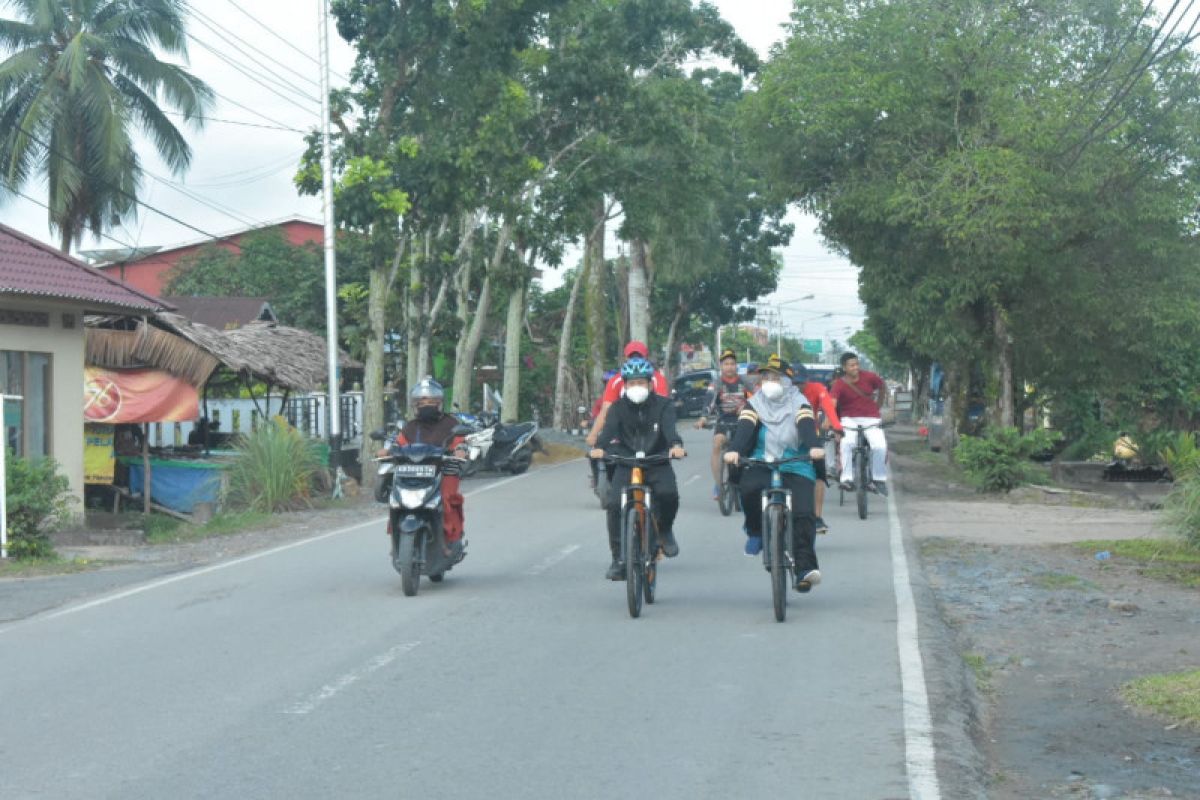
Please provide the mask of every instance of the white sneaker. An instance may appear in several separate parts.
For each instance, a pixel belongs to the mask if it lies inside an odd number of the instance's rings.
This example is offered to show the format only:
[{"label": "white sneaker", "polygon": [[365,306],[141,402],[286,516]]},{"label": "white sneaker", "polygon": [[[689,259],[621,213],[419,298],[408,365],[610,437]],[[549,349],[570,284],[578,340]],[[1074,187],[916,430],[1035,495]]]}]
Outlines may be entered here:
[{"label": "white sneaker", "polygon": [[807,572],[795,582],[795,590],[801,593],[806,593],[821,582],[821,573],[815,569]]}]

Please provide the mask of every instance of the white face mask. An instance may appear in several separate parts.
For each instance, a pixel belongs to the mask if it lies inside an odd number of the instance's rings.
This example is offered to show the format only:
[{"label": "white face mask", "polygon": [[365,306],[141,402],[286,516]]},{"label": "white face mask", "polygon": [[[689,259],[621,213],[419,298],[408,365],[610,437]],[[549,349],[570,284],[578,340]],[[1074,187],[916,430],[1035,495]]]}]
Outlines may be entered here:
[{"label": "white face mask", "polygon": [[648,387],[642,386],[627,387],[626,395],[634,404],[640,404],[646,401],[649,395],[649,391]]},{"label": "white face mask", "polygon": [[782,395],[784,390],[782,384],[776,381],[763,381],[761,384],[761,390],[766,398],[771,401],[779,399]]}]

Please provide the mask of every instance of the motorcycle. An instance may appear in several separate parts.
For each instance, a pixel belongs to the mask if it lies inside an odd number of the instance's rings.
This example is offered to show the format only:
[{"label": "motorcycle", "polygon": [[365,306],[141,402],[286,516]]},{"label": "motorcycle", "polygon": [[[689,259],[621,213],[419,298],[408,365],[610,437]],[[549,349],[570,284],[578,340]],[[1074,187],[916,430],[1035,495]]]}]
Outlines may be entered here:
[{"label": "motorcycle", "polygon": [[465,443],[469,453],[469,460],[463,475],[472,475],[480,469],[507,471],[515,475],[525,472],[531,464],[533,453],[542,450],[541,440],[537,435],[539,428],[536,422],[511,423],[505,424],[481,415],[480,427],[466,434]]},{"label": "motorcycle", "polygon": [[[441,447],[427,444],[400,444],[392,440],[387,455],[376,459],[380,464],[380,485],[387,487],[381,491],[377,486],[376,500],[384,493],[389,506],[388,528],[393,566],[401,576],[402,590],[407,597],[417,595],[421,575],[427,575],[433,583],[441,582],[446,572],[465,558],[464,542],[447,543],[443,528],[443,502],[441,483],[443,475],[459,474],[464,463]],[[370,433],[372,440],[383,441],[388,438],[385,430]],[[457,426],[454,435],[464,435],[467,429]]]}]

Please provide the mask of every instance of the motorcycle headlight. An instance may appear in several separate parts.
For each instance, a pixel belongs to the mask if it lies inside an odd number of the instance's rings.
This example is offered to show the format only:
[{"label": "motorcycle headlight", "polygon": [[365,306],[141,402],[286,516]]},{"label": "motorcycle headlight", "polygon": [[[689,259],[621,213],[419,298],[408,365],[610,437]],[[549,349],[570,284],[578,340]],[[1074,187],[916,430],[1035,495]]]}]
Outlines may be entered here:
[{"label": "motorcycle headlight", "polygon": [[427,492],[425,488],[415,489],[399,488],[400,503],[403,508],[414,509],[421,508],[424,502]]}]

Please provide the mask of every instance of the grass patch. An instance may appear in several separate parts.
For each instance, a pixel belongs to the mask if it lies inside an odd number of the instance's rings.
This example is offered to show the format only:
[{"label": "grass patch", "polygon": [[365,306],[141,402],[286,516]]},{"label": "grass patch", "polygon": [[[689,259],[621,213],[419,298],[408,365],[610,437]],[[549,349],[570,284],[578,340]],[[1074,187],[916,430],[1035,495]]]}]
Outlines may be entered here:
[{"label": "grass patch", "polygon": [[[246,510],[222,513],[215,516],[205,525],[195,525],[168,517],[151,517],[146,527],[146,543],[157,545],[176,544],[197,541],[213,537],[230,535],[246,531],[276,527],[278,523],[275,515],[263,512]],[[163,518],[167,522],[152,522]]]},{"label": "grass patch", "polygon": [[0,562],[0,579],[7,578],[25,578],[78,573],[89,571],[103,566],[103,562],[81,558],[65,559],[55,556],[49,557],[25,559],[20,560],[8,559]]},{"label": "grass patch", "polygon": [[968,652],[961,655],[964,662],[973,672],[978,690],[984,693],[990,693],[992,689],[991,681],[993,673],[992,668],[987,664],[986,659],[982,654]]},{"label": "grass patch", "polygon": [[1147,676],[1130,682],[1121,687],[1120,694],[1125,701],[1136,707],[1147,711],[1165,720],[1200,731],[1200,670],[1183,673]]},{"label": "grass patch", "polygon": [[1076,543],[1075,548],[1090,552],[1109,551],[1113,556],[1150,563],[1159,562],[1178,564],[1188,564],[1200,566],[1200,549],[1181,541],[1169,539],[1142,538],[1125,540],[1089,540]]},{"label": "grass patch", "polygon": [[1191,588],[1200,588],[1200,548],[1178,539],[1156,539],[1145,538],[1139,539],[1108,541],[1104,540],[1093,540],[1075,543],[1076,548],[1093,553],[1107,550],[1115,558],[1121,558],[1136,562],[1145,576],[1178,584]]},{"label": "grass patch", "polygon": [[1046,590],[1082,590],[1094,588],[1094,585],[1074,575],[1055,572],[1048,572],[1036,575],[1030,580],[1030,584]]}]

